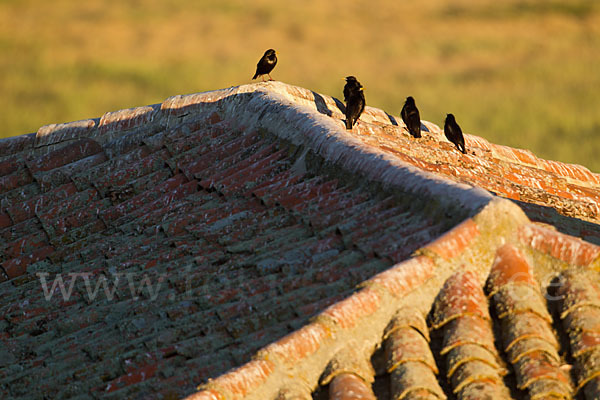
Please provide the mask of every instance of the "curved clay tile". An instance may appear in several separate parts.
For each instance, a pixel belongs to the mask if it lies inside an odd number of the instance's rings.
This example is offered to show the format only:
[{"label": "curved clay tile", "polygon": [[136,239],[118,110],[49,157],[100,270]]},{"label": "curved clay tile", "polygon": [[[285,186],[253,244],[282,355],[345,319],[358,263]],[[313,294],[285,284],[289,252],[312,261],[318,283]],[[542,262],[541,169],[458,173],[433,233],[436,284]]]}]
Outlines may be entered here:
[{"label": "curved clay tile", "polygon": [[370,385],[354,374],[348,373],[344,373],[334,377],[329,386],[329,400],[376,400]]},{"label": "curved clay tile", "polygon": [[600,378],[600,304],[599,273],[590,270],[571,269],[561,274],[563,284],[559,288],[558,293],[562,298],[561,317],[569,338],[571,354],[575,359],[575,371],[577,378],[577,388],[579,392],[582,388],[587,398],[600,398],[600,386],[598,382]]},{"label": "curved clay tile", "polygon": [[587,352],[595,350],[600,350],[600,308],[587,306],[581,307],[570,313],[564,321],[570,339],[572,355],[577,357]]},{"label": "curved clay tile", "polygon": [[537,352],[525,357],[521,358],[514,366],[516,374],[518,388],[523,390],[528,389],[530,396],[542,396],[542,394],[549,396],[564,396],[564,398],[570,398],[572,391],[571,383],[568,377],[559,366],[557,362],[552,358],[541,352]]},{"label": "curved clay tile", "polygon": [[413,361],[399,365],[391,374],[391,391],[392,397],[396,400],[413,399],[417,398],[422,399],[447,399],[439,384],[435,376],[429,367],[420,362],[411,362]]},{"label": "curved clay tile", "polygon": [[484,362],[475,360],[464,364],[457,368],[457,369],[450,379],[453,387],[453,392],[456,393],[460,392],[466,386],[476,382],[486,381],[485,382],[501,383],[501,379],[497,369]]},{"label": "curved clay tile", "polygon": [[[448,377],[452,385],[454,393],[464,393],[466,397],[473,398],[475,392],[485,398],[503,398],[496,395],[506,391],[503,384],[502,376],[505,371],[500,365],[500,358],[494,345],[494,337],[490,318],[487,308],[487,301],[476,274],[470,271],[455,273],[446,281],[433,306],[433,322],[435,326],[442,327],[443,333],[442,347],[440,354],[446,356],[446,363],[448,367]],[[491,385],[478,385],[486,381]]]},{"label": "curved clay tile", "polygon": [[545,341],[552,345],[557,350],[560,348],[551,326],[548,322],[536,314],[529,312],[525,312],[510,316],[502,321],[502,334],[504,350],[508,351],[520,341],[530,338],[537,338]]},{"label": "curved clay tile", "polygon": [[477,345],[487,350],[493,354],[497,354],[494,344],[494,337],[490,321],[484,320],[478,317],[468,315],[453,320],[443,328],[444,330],[442,349],[440,354],[444,355],[456,347],[470,344]]},{"label": "curved clay tile", "polygon": [[391,372],[401,364],[410,361],[421,362],[429,367],[433,373],[437,374],[438,370],[433,356],[426,340],[419,332],[409,327],[410,328],[401,328],[393,331],[386,340],[385,345],[385,349],[387,364],[387,371]]},{"label": "curved clay tile", "polygon": [[418,398],[446,399],[437,381],[436,376],[438,369],[428,343],[429,336],[425,320],[420,312],[415,309],[407,309],[397,314],[387,327],[384,337],[385,354],[387,365],[387,370],[391,375],[391,385],[392,395],[394,399],[415,398],[420,391]]},{"label": "curved clay tile", "polygon": [[543,339],[535,337],[529,337],[518,341],[506,352],[508,361],[512,364],[514,364],[524,357],[535,352],[543,352],[550,357],[554,359],[557,363],[560,362],[560,358],[554,345]]},{"label": "curved clay tile", "polygon": [[505,387],[494,380],[484,380],[470,383],[464,386],[457,394],[457,398],[461,400],[506,400],[511,399],[509,392]]},{"label": "curved clay tile", "polygon": [[595,399],[600,398],[600,376],[599,376],[592,379],[585,385],[584,392],[587,399]]},{"label": "curved clay tile", "polygon": [[[577,358],[577,364],[578,382],[577,389],[579,390],[584,387],[589,383],[600,378],[600,347],[583,355]],[[597,395],[600,395],[598,392]]]},{"label": "curved clay tile", "polygon": [[580,307],[587,306],[591,306],[600,308],[600,274],[592,270],[580,270],[575,269],[566,271],[561,274],[562,280],[562,284],[558,290],[558,295],[562,297],[562,306],[561,319],[564,319],[572,311]]},{"label": "curved clay tile", "polygon": [[533,286],[519,283],[507,285],[498,290],[494,295],[492,301],[495,307],[498,318],[503,319],[512,315],[525,312],[530,312],[535,314],[543,319],[550,324],[552,323],[552,318],[547,308],[545,300],[537,285]]},{"label": "curved clay tile", "polygon": [[577,331],[600,332],[600,308],[593,305],[587,305],[585,306],[577,307],[567,314],[563,321],[564,325],[569,328],[570,331]]},{"label": "curved clay tile", "polygon": [[394,316],[385,330],[383,338],[384,340],[394,331],[401,328],[412,328],[419,332],[426,340],[428,343],[430,340],[429,331],[427,326],[427,322],[421,312],[414,308],[410,308],[399,313]]},{"label": "curved clay tile", "polygon": [[573,398],[570,388],[568,388],[562,383],[552,379],[540,379],[533,382],[528,388],[529,399],[534,400],[569,400]]},{"label": "curved clay tile", "polygon": [[448,278],[435,301],[432,314],[432,328],[438,329],[453,320],[465,316],[475,316],[486,321],[490,321],[490,317],[487,305],[487,300],[484,294],[476,274],[470,271],[458,272]]},{"label": "curved clay tile", "polygon": [[539,286],[533,275],[532,267],[519,250],[511,244],[505,244],[496,251],[495,259],[486,284],[486,289],[490,297],[507,285],[520,283],[534,287]]},{"label": "curved clay tile", "polygon": [[498,315],[501,319],[502,341],[504,349],[515,370],[518,387],[523,390],[527,389],[530,398],[545,398],[549,397],[570,398],[571,389],[569,380],[560,368],[560,358],[558,354],[559,344],[551,325],[552,320],[534,277],[532,268],[524,256],[513,245],[507,244],[497,250],[496,258],[488,280],[488,290],[493,293],[492,300]]},{"label": "curved clay tile", "polygon": [[447,377],[451,378],[454,373],[462,365],[472,361],[479,361],[485,363],[499,371],[502,370],[502,375],[506,372],[500,364],[497,354],[492,353],[488,350],[480,346],[471,344],[464,344],[449,351],[446,356],[446,363]]}]

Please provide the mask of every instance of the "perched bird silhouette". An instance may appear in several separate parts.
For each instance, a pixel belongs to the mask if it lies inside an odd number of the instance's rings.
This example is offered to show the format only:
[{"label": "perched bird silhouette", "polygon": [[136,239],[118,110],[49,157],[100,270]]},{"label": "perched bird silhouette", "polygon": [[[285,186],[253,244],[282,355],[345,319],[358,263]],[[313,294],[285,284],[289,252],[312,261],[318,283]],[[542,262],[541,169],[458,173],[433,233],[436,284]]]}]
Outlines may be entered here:
[{"label": "perched bird silhouette", "polygon": [[346,79],[346,83],[343,90],[344,98],[346,105],[346,129],[350,130],[357,121],[364,110],[366,104],[363,89],[363,87],[354,76],[348,76]]},{"label": "perched bird silhouette", "polygon": [[[277,63],[276,51],[273,49],[267,49],[257,64],[256,72],[252,79],[256,79],[257,77],[262,76],[266,74],[269,76],[269,80],[273,80],[271,76],[270,77],[270,72],[273,70]],[[264,83],[264,77],[263,80]]]},{"label": "perched bird silhouette", "polygon": [[466,154],[464,139],[462,131],[460,127],[457,123],[453,114],[447,114],[445,121],[444,127],[444,131],[445,135],[449,141],[453,143],[457,148],[460,151],[464,154]]},{"label": "perched bird silhouette", "polygon": [[419,111],[412,96],[407,97],[403,107],[401,111],[401,116],[409,132],[413,137],[417,138],[421,138],[421,124]]}]

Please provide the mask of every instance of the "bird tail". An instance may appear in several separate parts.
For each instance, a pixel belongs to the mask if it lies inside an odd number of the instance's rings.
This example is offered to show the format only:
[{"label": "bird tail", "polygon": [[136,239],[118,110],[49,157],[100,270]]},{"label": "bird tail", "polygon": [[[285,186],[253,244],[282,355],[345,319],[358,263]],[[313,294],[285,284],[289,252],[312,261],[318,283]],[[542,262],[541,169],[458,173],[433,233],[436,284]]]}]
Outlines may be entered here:
[{"label": "bird tail", "polygon": [[252,80],[256,79],[258,77],[258,73],[256,73],[252,78]]},{"label": "bird tail", "polygon": [[346,120],[346,128],[347,130],[351,130],[352,128],[352,122],[351,118],[347,117]]}]

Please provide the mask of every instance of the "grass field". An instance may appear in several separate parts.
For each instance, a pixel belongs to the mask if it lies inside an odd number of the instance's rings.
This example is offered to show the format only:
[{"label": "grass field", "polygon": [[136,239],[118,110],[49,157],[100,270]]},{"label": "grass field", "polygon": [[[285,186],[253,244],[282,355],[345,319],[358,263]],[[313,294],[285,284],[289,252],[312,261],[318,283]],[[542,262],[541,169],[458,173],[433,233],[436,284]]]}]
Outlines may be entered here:
[{"label": "grass field", "polygon": [[463,130],[509,146],[531,149],[541,157],[582,164],[600,173],[600,83],[600,3],[596,0],[424,0],[417,2],[388,1],[246,0],[206,0],[194,2],[179,0],[52,0],[0,0],[0,137],[33,132],[41,125],[100,116],[107,111],[160,102],[168,96],[216,89],[250,82],[257,60],[269,46],[278,50],[279,64],[272,75],[275,79],[341,98],[344,75],[355,74],[364,85],[368,104],[398,115],[406,96],[415,96],[423,119],[442,125],[446,113],[454,112]]}]

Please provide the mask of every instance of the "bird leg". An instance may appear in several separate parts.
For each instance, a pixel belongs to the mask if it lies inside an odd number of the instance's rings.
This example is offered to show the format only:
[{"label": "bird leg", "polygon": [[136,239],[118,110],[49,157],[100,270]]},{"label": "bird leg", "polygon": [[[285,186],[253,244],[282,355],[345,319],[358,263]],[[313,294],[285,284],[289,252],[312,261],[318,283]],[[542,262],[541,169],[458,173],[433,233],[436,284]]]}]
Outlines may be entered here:
[{"label": "bird leg", "polygon": [[273,79],[270,75],[270,72],[268,75],[270,79],[268,80],[273,81]]}]

